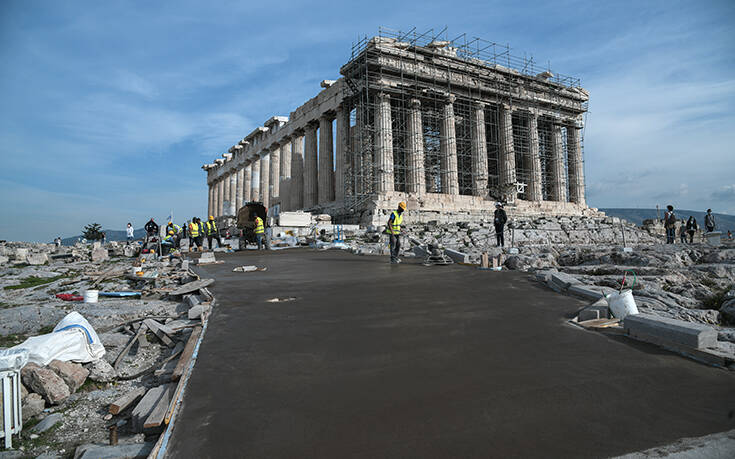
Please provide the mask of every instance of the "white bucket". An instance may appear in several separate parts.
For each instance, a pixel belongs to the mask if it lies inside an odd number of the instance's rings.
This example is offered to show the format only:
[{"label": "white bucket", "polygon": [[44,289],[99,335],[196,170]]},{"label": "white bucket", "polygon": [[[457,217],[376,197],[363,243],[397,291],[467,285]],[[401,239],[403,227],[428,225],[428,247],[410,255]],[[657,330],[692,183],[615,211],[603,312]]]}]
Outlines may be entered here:
[{"label": "white bucket", "polygon": [[86,303],[97,303],[98,301],[98,297],[99,291],[97,290],[86,290],[83,296],[85,304]]},{"label": "white bucket", "polygon": [[606,296],[612,316],[622,320],[628,315],[634,315],[639,313],[631,289],[622,290],[622,293],[614,292]]}]

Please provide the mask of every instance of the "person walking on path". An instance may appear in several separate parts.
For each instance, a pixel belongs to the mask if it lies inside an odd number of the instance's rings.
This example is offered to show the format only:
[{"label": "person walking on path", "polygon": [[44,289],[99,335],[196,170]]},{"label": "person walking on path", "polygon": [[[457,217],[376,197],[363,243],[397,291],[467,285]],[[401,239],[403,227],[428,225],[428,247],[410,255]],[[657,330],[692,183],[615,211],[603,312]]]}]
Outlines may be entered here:
[{"label": "person walking on path", "polygon": [[146,224],[144,227],[146,231],[148,236],[157,236],[159,231],[159,226],[155,223],[154,218],[151,218]]},{"label": "person walking on path", "polygon": [[259,216],[255,216],[255,227],[254,231],[255,233],[258,250],[262,250],[263,245],[263,241],[265,234],[265,229],[263,220]]},{"label": "person walking on path", "polygon": [[705,217],[705,222],[704,220],[706,231],[708,232],[712,232],[714,231],[716,226],[715,222],[715,218],[713,214],[711,209],[707,209],[707,211]]},{"label": "person walking on path", "polygon": [[129,222],[127,225],[126,229],[127,237],[127,241],[130,242],[134,240],[134,229],[131,223]]},{"label": "person walking on path", "polygon": [[697,222],[695,218],[692,216],[690,216],[686,223],[686,232],[688,233],[689,237],[689,243],[692,244],[693,242],[694,235],[698,228]]},{"label": "person walking on path", "polygon": [[683,245],[687,243],[686,237],[687,233],[686,228],[686,222],[683,220],[681,220],[679,226],[679,231],[680,241]]},{"label": "person walking on path", "polygon": [[495,227],[497,246],[500,247],[504,247],[504,227],[507,221],[507,215],[503,207],[502,203],[498,202],[496,205],[496,209],[494,212],[494,229]]},{"label": "person walking on path", "polygon": [[664,224],[666,232],[666,244],[674,244],[675,240],[676,224],[676,216],[674,212],[674,207],[671,205],[667,205],[667,210],[664,215]]},{"label": "person walking on path", "polygon": [[208,220],[205,225],[205,231],[208,243],[209,250],[213,250],[213,238],[217,240],[218,247],[222,247],[222,244],[219,232],[215,222],[214,218],[211,214]]},{"label": "person walking on path", "polygon": [[401,226],[403,218],[402,214],[406,209],[406,203],[402,201],[398,204],[397,209],[390,214],[385,231],[389,234],[390,254],[390,261],[393,265],[401,262],[399,256],[401,243],[400,245]]},{"label": "person walking on path", "polygon": [[189,251],[192,251],[192,249],[199,250],[201,251],[202,249],[200,238],[199,226],[197,222],[197,217],[193,217],[190,224],[188,229],[190,245],[189,247]]}]

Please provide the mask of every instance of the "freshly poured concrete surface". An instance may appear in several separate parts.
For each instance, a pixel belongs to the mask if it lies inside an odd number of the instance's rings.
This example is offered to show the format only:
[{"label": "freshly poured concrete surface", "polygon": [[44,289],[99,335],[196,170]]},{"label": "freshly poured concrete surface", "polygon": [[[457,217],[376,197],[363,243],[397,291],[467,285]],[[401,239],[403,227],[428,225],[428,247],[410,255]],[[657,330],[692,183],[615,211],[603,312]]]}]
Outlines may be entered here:
[{"label": "freshly poured concrete surface", "polygon": [[[201,271],[218,279],[212,290],[218,301],[188,387],[169,450],[169,457],[364,457],[605,457],[646,449],[685,437],[694,437],[735,428],[735,372],[708,367],[649,345],[580,330],[565,323],[565,318],[587,303],[551,292],[522,273],[482,271],[463,266],[424,267],[413,261],[391,266],[385,257],[360,257],[336,251],[319,252],[299,249],[274,252],[241,252],[220,257],[227,263],[203,267]],[[254,265],[268,267],[266,272],[232,273],[233,266]],[[296,297],[294,301],[266,302],[273,297]]]}]

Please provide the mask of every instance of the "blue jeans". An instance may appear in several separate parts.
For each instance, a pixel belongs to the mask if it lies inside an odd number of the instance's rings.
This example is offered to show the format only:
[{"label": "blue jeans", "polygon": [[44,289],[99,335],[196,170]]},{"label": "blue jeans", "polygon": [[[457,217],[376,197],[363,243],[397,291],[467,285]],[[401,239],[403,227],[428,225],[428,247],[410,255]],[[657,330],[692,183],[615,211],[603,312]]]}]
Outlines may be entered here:
[{"label": "blue jeans", "polygon": [[258,250],[262,250],[263,242],[263,234],[256,234],[256,243],[257,241]]},{"label": "blue jeans", "polygon": [[667,244],[673,244],[675,241],[676,229],[674,228],[667,228],[666,231],[667,240]]}]

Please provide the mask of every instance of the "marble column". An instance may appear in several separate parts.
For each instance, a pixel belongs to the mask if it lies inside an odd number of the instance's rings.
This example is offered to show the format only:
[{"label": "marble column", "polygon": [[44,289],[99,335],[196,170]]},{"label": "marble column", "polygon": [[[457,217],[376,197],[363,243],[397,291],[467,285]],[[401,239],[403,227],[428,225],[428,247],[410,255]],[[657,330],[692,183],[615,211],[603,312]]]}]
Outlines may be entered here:
[{"label": "marble column", "polygon": [[237,182],[236,191],[236,197],[234,202],[235,216],[240,207],[242,207],[244,194],[244,166],[240,165],[236,170],[236,184]]},{"label": "marble column", "polygon": [[407,164],[406,191],[409,193],[418,193],[422,194],[426,192],[424,157],[424,139],[421,110],[421,103],[419,99],[412,99],[409,101],[408,122],[407,151]]},{"label": "marble column", "polygon": [[251,164],[251,201],[257,202],[261,201],[260,186],[260,162],[258,157],[253,157]]},{"label": "marble column", "polygon": [[543,200],[542,175],[540,157],[539,137],[538,126],[538,116],[536,111],[531,111],[529,118],[529,136],[530,144],[525,163],[529,165],[529,176],[526,191],[526,200],[538,202]]},{"label": "marble column", "polygon": [[512,113],[509,105],[503,104],[499,107],[499,161],[498,166],[500,194],[500,200],[507,202],[514,202],[516,195],[516,181],[517,183],[514,144],[512,118]]},{"label": "marble column", "polygon": [[334,201],[334,158],[332,120],[332,114],[324,113],[319,120],[319,144],[318,197],[318,202],[321,205]]},{"label": "marble column", "polygon": [[224,195],[224,177],[220,177],[217,183],[217,205],[216,212],[217,212],[216,216],[218,217],[223,215]]},{"label": "marble column", "polygon": [[290,197],[291,175],[292,149],[291,151],[291,139],[287,137],[281,140],[280,165],[280,194],[281,210],[291,210]]},{"label": "marble column", "polygon": [[279,202],[278,198],[280,197],[280,157],[281,153],[280,146],[277,146],[270,150],[269,157],[270,172],[269,185],[269,202],[273,205]]},{"label": "marble column", "polygon": [[457,97],[453,95],[450,95],[446,98],[444,107],[441,126],[440,141],[441,191],[444,194],[459,195],[457,156],[455,117],[453,108],[453,104]]},{"label": "marble column", "polygon": [[228,210],[227,215],[232,215],[232,216],[236,215],[236,211],[237,205],[236,207],[237,184],[237,175],[238,175],[236,170],[232,170],[230,173],[230,185],[229,206]]},{"label": "marble column", "polygon": [[267,209],[270,205],[270,158],[267,151],[263,151],[259,160],[260,164],[260,190],[261,200],[264,205]]},{"label": "marble column", "polygon": [[336,114],[336,145],[335,152],[334,195],[335,201],[343,201],[345,193],[345,175],[347,171],[347,156],[349,142],[350,120],[350,113],[349,106],[345,101],[338,106]]},{"label": "marble column", "polygon": [[472,188],[474,196],[483,197],[488,196],[488,170],[487,145],[485,123],[485,104],[481,102],[476,102],[472,108],[471,136],[472,172]]},{"label": "marble column", "polygon": [[375,135],[374,146],[376,162],[375,166],[377,192],[390,192],[394,191],[394,176],[393,143],[391,105],[389,94],[380,92],[377,97],[377,105],[374,124],[375,128]]},{"label": "marble column", "polygon": [[304,196],[304,137],[303,132],[295,132],[291,142],[291,180],[289,205],[292,210],[299,210],[303,208]]},{"label": "marble column", "polygon": [[251,193],[252,169],[250,164],[243,167],[243,195],[242,200],[239,204],[241,207],[251,200]]},{"label": "marble column", "polygon": [[310,208],[318,204],[318,189],[317,185],[318,181],[317,146],[317,129],[318,125],[314,123],[308,123],[305,129],[305,142],[303,172],[303,208]]},{"label": "marble column", "polygon": [[208,187],[208,208],[207,215],[213,215],[214,213],[213,209],[214,207],[214,194],[213,190],[214,190],[213,184],[209,184]]},{"label": "marble column", "polygon": [[221,210],[221,215],[229,215],[230,203],[230,194],[231,174],[229,171],[222,175],[223,191]]},{"label": "marble column", "polygon": [[583,155],[581,141],[581,127],[575,123],[566,126],[567,136],[568,168],[569,192],[569,198],[571,202],[586,206],[584,178],[584,170]]},{"label": "marble column", "polygon": [[550,200],[562,202],[567,202],[565,165],[564,164],[563,150],[562,127],[556,120],[552,126],[552,135],[551,182],[551,193]]}]

